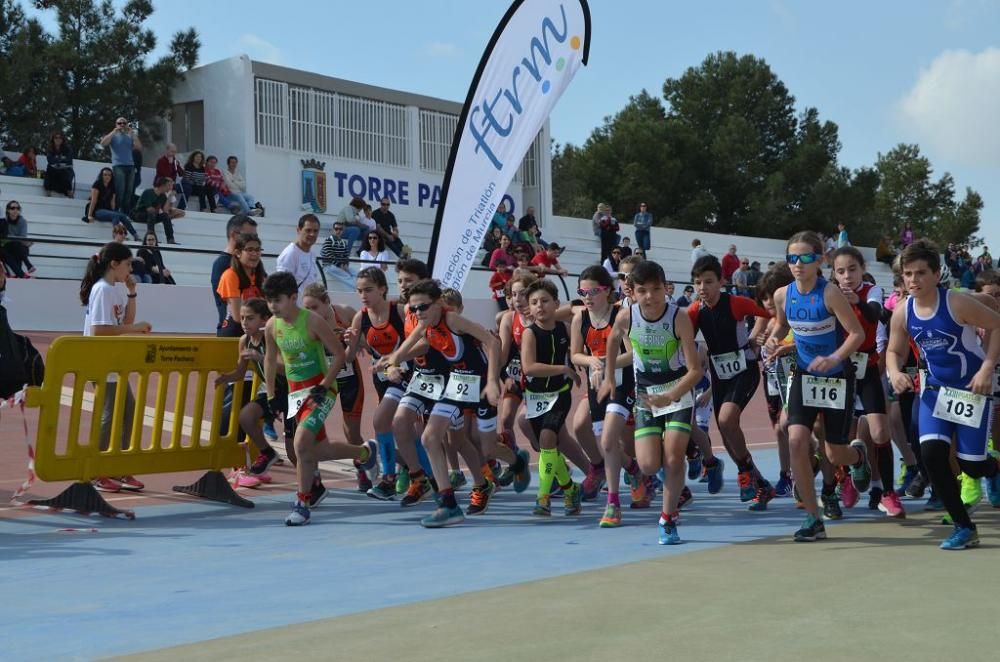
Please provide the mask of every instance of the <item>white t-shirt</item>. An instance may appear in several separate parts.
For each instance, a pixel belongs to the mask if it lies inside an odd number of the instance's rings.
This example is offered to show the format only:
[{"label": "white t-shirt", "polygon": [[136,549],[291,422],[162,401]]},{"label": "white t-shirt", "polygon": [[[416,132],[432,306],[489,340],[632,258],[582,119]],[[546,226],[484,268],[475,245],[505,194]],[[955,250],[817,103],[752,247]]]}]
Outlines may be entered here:
[{"label": "white t-shirt", "polygon": [[702,245],[698,245],[692,249],[691,260],[693,265],[701,257],[712,254]]},{"label": "white t-shirt", "polygon": [[363,212],[357,216],[357,221],[366,227],[369,232],[376,229],[377,225],[373,218],[366,217]]},{"label": "white t-shirt", "polygon": [[290,273],[295,277],[299,291],[299,297],[301,297],[305,287],[312,283],[322,281],[316,262],[316,256],[311,252],[304,251],[294,242],[286,247],[279,255],[277,259],[277,271],[282,271]]},{"label": "white t-shirt", "polygon": [[[367,250],[362,250],[360,256],[361,260],[370,263],[387,263],[392,261],[393,257],[391,253],[387,250],[383,250],[375,254]],[[383,267],[385,264],[375,264],[375,266]]]},{"label": "white t-shirt", "polygon": [[[91,291],[87,308],[85,314],[83,336],[93,336],[93,326],[120,326],[125,324],[126,307],[128,302],[126,287],[122,284],[112,285],[102,278],[97,281]],[[109,373],[107,382],[117,382],[115,373]]]}]

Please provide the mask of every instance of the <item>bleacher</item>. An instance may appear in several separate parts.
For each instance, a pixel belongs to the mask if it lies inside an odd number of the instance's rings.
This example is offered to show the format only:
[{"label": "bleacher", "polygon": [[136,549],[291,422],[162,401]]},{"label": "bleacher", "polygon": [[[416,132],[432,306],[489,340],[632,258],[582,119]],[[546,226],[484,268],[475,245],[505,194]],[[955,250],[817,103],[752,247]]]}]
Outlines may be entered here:
[{"label": "bleacher", "polygon": [[[77,198],[45,197],[41,179],[0,176],[0,201],[18,200],[29,225],[29,235],[40,238],[77,239],[105,242],[111,240],[111,226],[105,222],[83,223],[81,219],[94,175],[101,165],[77,161]],[[758,261],[765,270],[769,261],[781,261],[785,252],[785,241],[653,227],[648,257],[662,263],[669,279],[679,284],[690,282],[691,239],[698,238],[711,253],[721,257],[731,244],[736,244],[739,256]],[[176,236],[182,250],[163,249],[164,260],[179,285],[203,286],[207,281],[214,254],[225,246],[224,228],[230,214],[201,212],[195,199],[190,201],[186,216],[174,222]],[[590,219],[555,216],[542,223],[543,238],[566,247],[559,261],[572,274],[577,274],[588,266],[599,263],[600,242],[592,233]],[[32,259],[37,268],[37,278],[79,280],[91,248],[78,246],[36,243],[32,248]],[[295,238],[295,224],[301,212],[280,212],[278,201],[264,201],[268,208],[268,217],[257,219],[265,254],[276,254]],[[433,230],[432,223],[406,219],[405,212],[398,215],[401,237],[414,250],[414,257],[426,260]],[[875,261],[873,248],[860,248],[868,263],[868,269],[883,287],[891,287],[892,275],[888,267]],[[489,272],[472,272],[465,289],[467,297],[487,296]],[[332,203],[331,213],[320,215],[322,226],[319,243],[329,235],[337,205]],[[630,223],[621,223],[621,236],[634,237],[634,229]],[[347,285],[331,279],[329,283],[331,290],[348,290]],[[152,171],[143,169],[144,186],[152,179]],[[274,269],[274,258],[264,261],[269,272]],[[157,227],[161,243],[165,240],[162,227]],[[200,249],[211,253],[193,253],[185,249]],[[145,227],[137,226],[141,236]]]}]

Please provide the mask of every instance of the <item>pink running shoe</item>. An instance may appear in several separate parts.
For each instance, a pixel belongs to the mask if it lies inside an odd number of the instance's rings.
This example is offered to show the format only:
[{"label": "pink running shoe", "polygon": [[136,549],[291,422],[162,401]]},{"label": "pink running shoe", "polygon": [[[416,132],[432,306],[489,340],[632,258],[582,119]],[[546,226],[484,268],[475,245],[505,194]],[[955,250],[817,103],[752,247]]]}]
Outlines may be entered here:
[{"label": "pink running shoe", "polygon": [[229,479],[234,489],[241,488],[258,488],[262,483],[258,477],[246,474],[241,471],[236,471],[230,475]]},{"label": "pink running shoe", "polygon": [[135,491],[142,491],[145,487],[144,483],[138,480],[133,475],[127,475],[116,478],[121,485],[121,489]]},{"label": "pink running shoe", "polygon": [[850,475],[846,475],[839,487],[840,497],[845,508],[853,508],[857,503],[860,497],[859,493],[855,486],[853,481]]},{"label": "pink running shoe", "polygon": [[272,476],[268,473],[264,473],[254,477],[256,477],[262,484],[270,484],[273,480]]},{"label": "pink running shoe", "polygon": [[101,477],[93,480],[92,484],[95,489],[103,492],[116,493],[120,491],[123,485],[118,481],[109,477]]},{"label": "pink running shoe", "polygon": [[878,509],[889,517],[902,519],[906,517],[906,514],[899,497],[894,490],[888,490],[882,497],[878,505]]}]

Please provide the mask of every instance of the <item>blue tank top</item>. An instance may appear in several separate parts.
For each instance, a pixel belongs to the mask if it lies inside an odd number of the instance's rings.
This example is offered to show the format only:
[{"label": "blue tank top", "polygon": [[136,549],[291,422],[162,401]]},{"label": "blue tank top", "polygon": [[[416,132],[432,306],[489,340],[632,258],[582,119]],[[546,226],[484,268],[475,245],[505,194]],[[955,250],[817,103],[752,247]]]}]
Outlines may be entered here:
[{"label": "blue tank top", "polygon": [[[840,341],[839,327],[835,316],[828,311],[823,296],[828,281],[820,276],[811,292],[801,293],[794,281],[787,287],[784,311],[795,338],[797,368],[805,373],[811,363],[816,357],[832,355],[838,348]],[[842,371],[842,364],[828,371],[813,373],[819,376],[828,376]]]},{"label": "blue tank top", "polygon": [[933,386],[946,386],[965,389],[974,374],[982,365],[985,356],[974,327],[961,325],[955,319],[951,311],[950,302],[951,292],[939,288],[937,303],[933,314],[928,318],[922,318],[915,311],[913,297],[908,298],[906,305],[906,323],[909,334],[919,348],[928,370],[928,383]]},{"label": "blue tank top", "polygon": [[133,137],[129,134],[116,131],[112,135],[109,146],[112,158],[112,166],[134,166],[133,153],[132,155],[133,143]]}]

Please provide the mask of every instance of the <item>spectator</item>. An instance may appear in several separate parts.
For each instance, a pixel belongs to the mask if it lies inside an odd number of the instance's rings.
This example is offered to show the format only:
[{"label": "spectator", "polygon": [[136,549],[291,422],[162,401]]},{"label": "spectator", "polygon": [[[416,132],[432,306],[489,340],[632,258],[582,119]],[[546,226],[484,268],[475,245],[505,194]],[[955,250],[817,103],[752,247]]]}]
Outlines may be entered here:
[{"label": "spectator", "polygon": [[966,264],[960,274],[960,284],[963,289],[971,290],[974,289],[976,275],[971,264]]},{"label": "spectator", "polygon": [[518,230],[520,234],[520,240],[530,244],[537,249],[538,245],[544,247],[548,243],[541,240],[541,232],[539,228],[535,214],[535,208],[532,206],[527,207],[525,215],[520,218],[518,222]]},{"label": "spectator", "polygon": [[261,259],[262,245],[257,234],[242,234],[237,237],[235,244],[235,253],[232,258],[230,266],[221,276],[217,290],[220,298],[226,302],[226,327],[239,330],[239,337],[243,334],[240,311],[243,302],[252,298],[262,298],[263,294],[260,288],[267,276]]},{"label": "spectator", "polygon": [[69,198],[73,197],[73,192],[75,177],[73,166],[73,154],[62,132],[54,132],[50,138],[47,153],[47,163],[44,184],[45,194],[50,195],[53,191]]},{"label": "spectator", "polygon": [[178,244],[174,237],[173,220],[167,197],[167,193],[173,189],[173,182],[169,178],[161,177],[156,180],[153,188],[148,189],[143,192],[131,218],[138,223],[145,223],[149,232],[155,233],[155,224],[162,223],[164,227],[168,244]]},{"label": "spectator", "polygon": [[129,217],[116,209],[115,188],[112,169],[106,167],[101,169],[100,173],[91,188],[90,197],[86,210],[86,215],[83,220],[88,223],[95,221],[110,222],[113,226],[120,225],[127,229],[134,241],[138,242],[139,238]]},{"label": "spectator", "polygon": [[622,244],[619,248],[622,259],[629,257],[633,254],[633,250],[630,245],[630,238],[626,237],[622,237]]},{"label": "spectator", "polygon": [[137,251],[137,257],[144,263],[146,270],[151,277],[151,282],[155,284],[162,284],[175,285],[176,283],[172,276],[170,270],[166,268],[163,259],[155,233],[147,233],[144,238],[144,246]]},{"label": "spectator", "polygon": [[490,257],[489,268],[495,270],[502,270],[511,274],[516,265],[516,258],[512,252],[512,243],[510,238],[506,235],[501,235],[499,247],[494,250]]},{"label": "spectator", "polygon": [[741,261],[737,254],[737,248],[735,244],[731,244],[726,255],[724,255],[721,262],[723,278],[723,284],[731,286],[733,283],[732,279],[733,275],[741,266]]},{"label": "spectator", "polygon": [[349,282],[353,277],[349,267],[349,243],[344,237],[345,225],[339,218],[334,223],[331,235],[324,241],[320,258],[326,273],[342,280],[346,278]]},{"label": "spectator", "polygon": [[[515,224],[512,223],[512,216],[507,212],[505,203],[501,201],[498,205],[491,222],[491,226],[499,227],[504,234],[510,235],[510,227]],[[517,237],[511,237],[512,241]]]},{"label": "spectator", "polygon": [[693,265],[699,258],[712,254],[702,245],[700,239],[692,239],[692,247],[691,260]]},{"label": "spectator", "polygon": [[110,147],[115,184],[115,196],[119,206],[119,210],[129,215],[133,208],[133,198],[136,185],[136,169],[133,149],[141,149],[142,145],[135,131],[130,128],[124,117],[118,117],[115,128],[100,140],[100,145]]},{"label": "spectator", "polygon": [[691,305],[695,299],[695,291],[693,285],[687,285],[684,289],[682,296],[677,299],[676,305],[680,307],[687,307]]},{"label": "spectator", "polygon": [[646,203],[641,203],[639,212],[635,214],[633,221],[637,246],[647,252],[650,247],[650,236],[652,221],[652,215],[648,212]]},{"label": "spectator", "polygon": [[[885,264],[891,266],[895,258],[895,254],[892,250],[890,246],[888,237],[883,236],[880,241],[876,249],[876,260]],[[903,243],[904,247],[909,244]],[[911,233],[911,244],[912,242],[912,231]]]},{"label": "spectator", "polygon": [[207,207],[210,213],[214,213],[216,209],[216,190],[208,180],[206,169],[204,153],[199,150],[195,150],[189,156],[183,169],[181,187],[185,198],[197,196],[199,203],[199,210],[204,211]]},{"label": "spectator", "polygon": [[638,258],[641,260],[646,260],[646,254],[644,250],[640,248],[636,248],[633,253],[633,256]]},{"label": "spectator", "polygon": [[760,263],[757,261],[753,261],[750,266],[750,269],[748,273],[747,280],[748,288],[749,292],[748,296],[755,299],[757,295],[757,289],[759,282],[762,277],[762,273],[760,267]]},{"label": "spectator", "polygon": [[393,213],[390,209],[390,201],[388,197],[383,197],[380,202],[380,207],[372,213],[372,217],[375,221],[377,225],[377,231],[382,238],[386,246],[398,257],[401,255],[404,245],[399,236],[399,231],[397,221]]},{"label": "spectator", "polygon": [[365,203],[363,199],[355,196],[342,208],[337,217],[337,221],[341,223],[342,227],[341,239],[347,241],[347,247],[348,255],[352,254],[354,243],[359,240],[363,233],[368,231],[368,228],[359,220],[359,216],[363,214]]},{"label": "spectator", "polygon": [[244,177],[239,174],[237,168],[239,159],[235,156],[228,156],[227,161],[227,169],[222,173],[225,185],[229,192],[227,196],[227,203],[234,200],[240,207],[241,214],[264,217],[264,209],[246,189],[246,183]]},{"label": "spectator", "polygon": [[621,260],[622,256],[620,247],[615,247],[612,250],[608,258],[603,261],[602,265],[613,280],[617,280]]},{"label": "spectator", "polygon": [[[152,276],[148,270],[144,261],[132,255],[129,259],[131,264],[131,276],[138,282],[149,284],[153,282]],[[121,244],[125,244],[126,238],[126,231],[124,226],[115,224],[112,228],[112,241]]]},{"label": "spectator", "polygon": [[984,260],[987,270],[992,269],[993,267],[994,261],[989,251],[988,246],[984,245],[980,258]]},{"label": "spectator", "polygon": [[217,168],[218,160],[216,156],[211,155],[206,158],[205,168],[206,180],[206,185],[210,186],[219,196],[219,207],[234,214],[240,213],[240,206],[237,202],[229,200],[230,191],[226,185],[222,171]]},{"label": "spectator", "polygon": [[541,268],[541,273],[548,274],[566,275],[567,270],[561,267],[558,258],[561,252],[561,248],[558,243],[553,242],[548,244],[545,250],[536,254],[531,260],[530,264]]},{"label": "spectator", "polygon": [[257,224],[253,218],[245,215],[233,215],[226,224],[226,231],[227,245],[224,251],[217,256],[213,263],[210,277],[210,281],[218,316],[217,323],[217,336],[234,337],[234,329],[225,327],[226,315],[226,304],[217,293],[219,283],[223,273],[230,267],[236,251],[235,247],[237,238],[242,234],[256,234]]},{"label": "spectator", "polygon": [[596,237],[600,237],[601,233],[600,222],[601,224],[601,219],[610,214],[610,207],[605,203],[598,203],[595,214],[592,218],[592,227],[593,233]]},{"label": "spectator", "polygon": [[493,252],[500,247],[501,238],[504,236],[502,231],[499,227],[491,225],[487,234],[484,240],[482,248],[484,252],[484,256],[481,262],[481,266],[489,267]]},{"label": "spectator", "polygon": [[672,303],[675,302],[674,291],[675,293],[675,284],[671,281],[667,281],[665,284],[665,289],[666,297],[667,301]]},{"label": "spectator", "polygon": [[521,249],[514,252],[516,263],[515,269],[512,273],[512,279],[525,275],[530,275],[538,277],[544,273],[543,267],[533,265],[531,261],[532,257],[528,251]]},{"label": "spectator", "polygon": [[900,238],[901,247],[905,248],[912,244],[914,240],[914,234],[910,223],[906,222],[901,233]]},{"label": "spectator", "polygon": [[162,178],[170,178],[174,183],[173,191],[177,194],[178,203],[176,206],[180,209],[186,209],[186,197],[184,194],[182,183],[185,173],[176,157],[177,149],[175,144],[170,143],[166,145],[164,154],[156,161],[155,168],[155,176],[157,179]]},{"label": "spectator", "polygon": [[37,154],[35,146],[29,146],[24,149],[14,165],[7,168],[6,173],[9,176],[17,176],[33,178],[37,178]]},{"label": "spectator", "polygon": [[5,215],[0,221],[0,259],[10,270],[15,278],[26,278],[37,271],[30,260],[29,253],[30,243],[24,240],[27,236],[27,221],[21,214],[21,204],[14,199],[7,203]]},{"label": "spectator", "polygon": [[392,261],[392,256],[386,248],[383,237],[375,230],[371,230],[367,235],[367,246],[361,250],[360,259],[387,272],[389,266],[389,262]]},{"label": "spectator", "polygon": [[825,236],[821,233],[821,237],[824,243],[825,256],[828,263],[830,262],[833,251],[836,250],[836,242],[832,236]]},{"label": "spectator", "polygon": [[503,311],[508,309],[506,298],[506,285],[512,278],[512,272],[504,269],[498,269],[491,277],[489,283],[492,298],[497,304],[499,310]]},{"label": "spectator", "polygon": [[848,233],[846,227],[844,223],[838,223],[838,233],[836,245],[837,248],[842,248],[851,245],[848,237]]},{"label": "spectator", "polygon": [[[373,231],[377,232],[377,224],[373,217],[372,207],[366,203],[362,209],[362,213],[358,215],[358,221],[363,228],[362,237]],[[359,256],[361,251],[365,246],[362,246],[358,251]]]},{"label": "spectator", "polygon": [[285,247],[279,255],[277,259],[276,271],[291,273],[295,278],[299,291],[299,297],[303,297],[305,288],[312,283],[322,281],[312,250],[317,241],[320,229],[320,221],[314,214],[308,213],[301,216],[297,224],[297,232],[296,241]]},{"label": "spectator", "polygon": [[599,221],[601,252],[600,259],[602,262],[610,256],[613,248],[618,245],[618,234],[620,227],[618,221],[612,214],[612,209],[609,205],[605,205],[607,212]]},{"label": "spectator", "polygon": [[[748,258],[741,258],[737,270],[731,275],[733,288],[736,294],[749,297],[749,278],[750,266]],[[731,250],[735,250],[735,246],[731,246]]]}]

